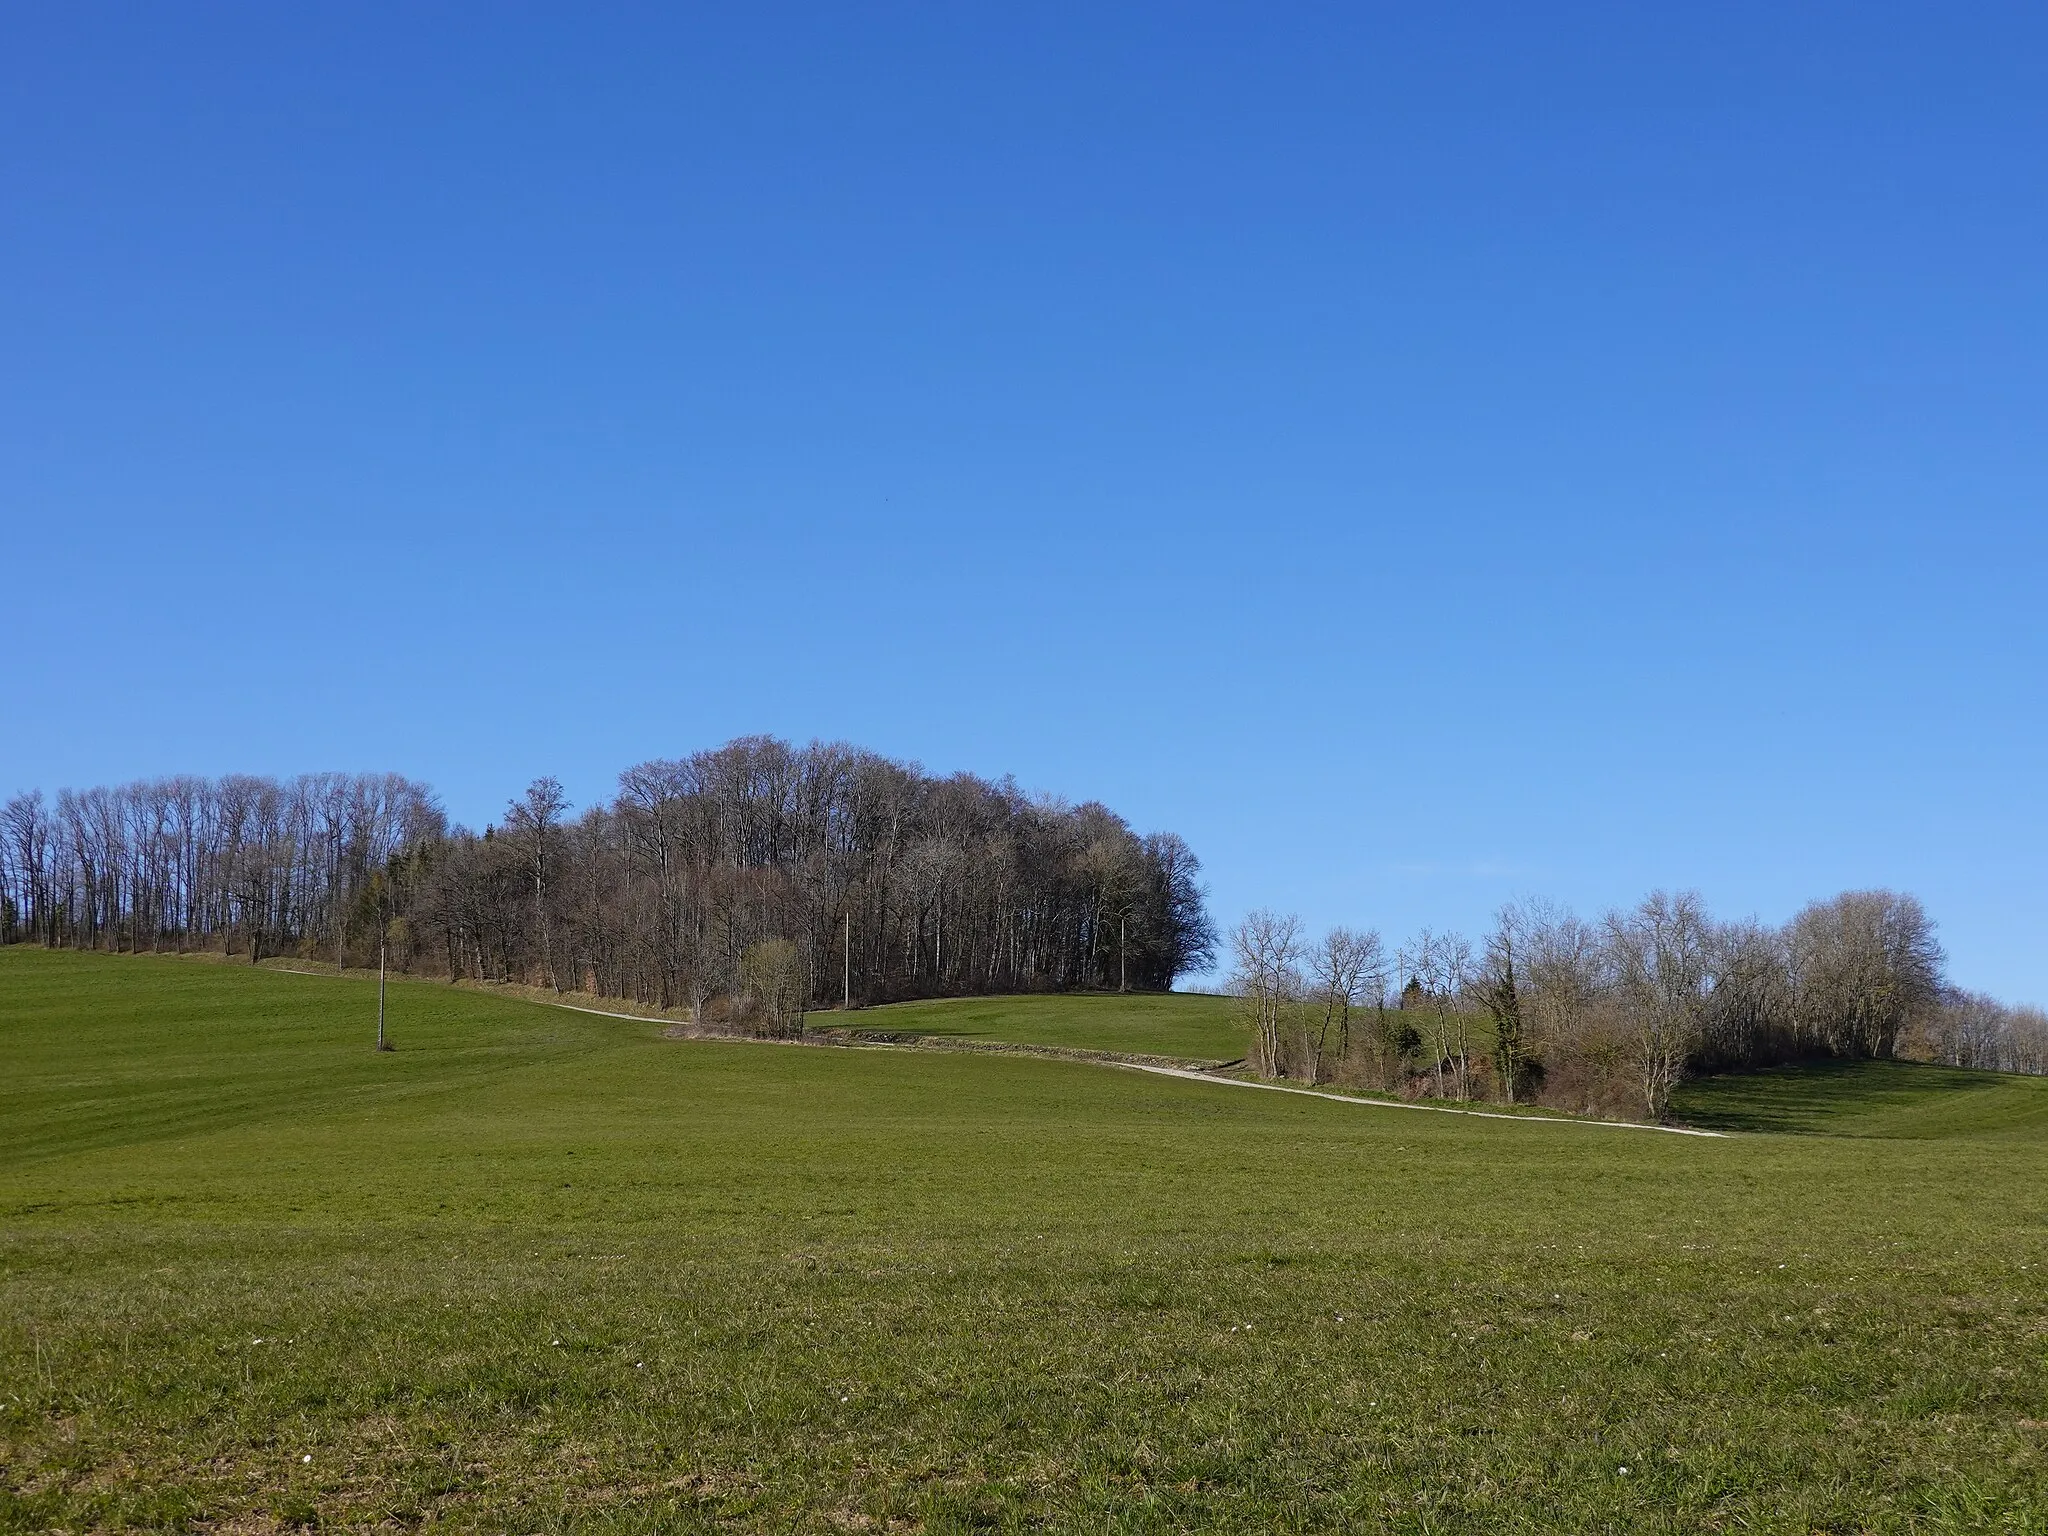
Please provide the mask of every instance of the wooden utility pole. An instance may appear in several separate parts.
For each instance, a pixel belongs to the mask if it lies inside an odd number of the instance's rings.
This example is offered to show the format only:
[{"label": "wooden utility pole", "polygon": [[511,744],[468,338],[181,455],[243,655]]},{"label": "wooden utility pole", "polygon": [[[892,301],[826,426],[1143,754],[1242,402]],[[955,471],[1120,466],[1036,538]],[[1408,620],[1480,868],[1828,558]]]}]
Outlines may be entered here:
[{"label": "wooden utility pole", "polygon": [[387,1051],[391,1049],[386,1033],[386,946],[384,937],[380,934],[379,957],[378,1024],[376,1050]]},{"label": "wooden utility pole", "polygon": [[345,975],[345,959],[344,940],[345,926],[342,905],[342,843],[340,826],[338,820],[335,829],[332,886],[332,902],[337,958],[337,975]]}]

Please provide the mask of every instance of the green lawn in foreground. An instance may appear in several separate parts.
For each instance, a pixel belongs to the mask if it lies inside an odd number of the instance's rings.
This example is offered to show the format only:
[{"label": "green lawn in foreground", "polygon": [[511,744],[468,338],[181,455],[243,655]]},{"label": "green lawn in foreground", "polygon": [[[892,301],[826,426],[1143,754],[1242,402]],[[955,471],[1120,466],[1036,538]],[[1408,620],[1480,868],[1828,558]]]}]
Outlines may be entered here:
[{"label": "green lawn in foreground", "polygon": [[1248,1036],[1233,999],[1206,994],[1168,993],[1032,995],[921,1001],[867,1009],[852,1015],[819,1016],[821,1022],[849,1021],[850,1027],[973,1040],[1156,1055],[1219,1063],[1244,1057]]},{"label": "green lawn in foreground", "polygon": [[[1937,1136],[1752,1135],[1712,1141],[1595,1125],[1502,1122],[1357,1106],[1033,1059],[662,1041],[656,1027],[410,983],[392,989],[398,1053],[370,1053],[370,986],[187,963],[8,950],[0,968],[0,1528],[406,1526],[501,1530],[2040,1530],[2048,1513],[2044,1146],[2004,1096],[2048,1089],[2003,1079]],[[1733,1114],[1756,1080],[1711,1088]],[[1933,1077],[1924,1104],[1963,1103]]]}]

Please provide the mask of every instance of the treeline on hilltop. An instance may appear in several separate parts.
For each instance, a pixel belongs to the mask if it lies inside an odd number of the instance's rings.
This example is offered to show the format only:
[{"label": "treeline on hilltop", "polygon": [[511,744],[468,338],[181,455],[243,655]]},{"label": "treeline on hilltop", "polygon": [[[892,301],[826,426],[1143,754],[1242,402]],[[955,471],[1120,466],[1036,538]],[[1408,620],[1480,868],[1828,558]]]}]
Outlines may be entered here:
[{"label": "treeline on hilltop", "polygon": [[1425,930],[1391,953],[1376,933],[1337,928],[1311,943],[1295,918],[1254,912],[1232,934],[1233,987],[1245,1011],[1251,1066],[1263,1074],[1442,1098],[1542,1104],[1581,1112],[1666,1115],[1673,1088],[1687,1073],[1750,1068],[1823,1058],[1907,1058],[2033,1074],[2048,1072],[2048,1014],[1956,989],[1945,980],[1945,955],[1918,900],[1889,891],[1860,891],[1812,903],[1783,927],[1713,920],[1696,894],[1655,893],[1634,908],[1591,921],[1540,901],[1507,906],[1482,940]]},{"label": "treeline on hilltop", "polygon": [[816,1002],[1079,988],[1162,989],[1209,962],[1215,941],[1191,850],[1171,832],[1140,836],[1102,804],[1066,805],[963,773],[943,778],[853,747],[748,737],[684,759],[647,762],[622,773],[616,798],[576,816],[554,779],[538,780],[481,834],[451,825],[426,786],[395,775],[175,777],[45,797],[30,791],[0,807],[0,941],[132,951],[199,949],[375,965],[382,951],[400,969],[576,990],[782,1030]]}]

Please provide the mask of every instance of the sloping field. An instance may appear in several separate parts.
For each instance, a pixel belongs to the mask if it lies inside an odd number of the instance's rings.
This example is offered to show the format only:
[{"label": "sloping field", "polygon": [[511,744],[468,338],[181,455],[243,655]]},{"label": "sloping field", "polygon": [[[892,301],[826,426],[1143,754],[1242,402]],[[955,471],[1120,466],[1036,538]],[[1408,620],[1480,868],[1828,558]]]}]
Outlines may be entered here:
[{"label": "sloping field", "polygon": [[1792,1117],[1794,1133],[1707,1140],[1382,1111],[1043,1060],[662,1041],[656,1024],[592,1017],[420,983],[393,987],[395,1054],[373,1055],[370,986],[206,964],[0,950],[0,1529],[414,1527],[492,1530],[2033,1530],[2046,1528],[2048,1149],[2029,1110],[2043,1084],[1920,1077],[1901,1101],[1832,1077],[1833,1111],[1769,1076],[1700,1088],[1690,1113]]},{"label": "sloping field", "polygon": [[1673,1108],[1691,1124],[1730,1131],[1935,1140],[1962,1137],[1998,1137],[2024,1142],[2048,1141],[2048,1079],[1901,1062],[1826,1063],[1708,1079],[1681,1087]]},{"label": "sloping field", "polygon": [[[935,1000],[866,1009],[850,1017],[860,1029],[903,1032],[953,1039],[1165,1056],[1201,1062],[1228,1062],[1245,1056],[1246,1036],[1230,998],[1201,994],[1078,994]],[[819,1022],[837,1022],[849,1015],[826,1015]]]}]

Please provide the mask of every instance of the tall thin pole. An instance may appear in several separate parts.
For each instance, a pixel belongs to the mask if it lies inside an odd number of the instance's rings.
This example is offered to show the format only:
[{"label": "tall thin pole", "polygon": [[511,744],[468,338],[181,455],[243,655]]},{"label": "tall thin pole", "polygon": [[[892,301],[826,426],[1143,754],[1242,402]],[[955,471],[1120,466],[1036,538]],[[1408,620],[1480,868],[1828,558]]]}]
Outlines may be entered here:
[{"label": "tall thin pole", "polygon": [[337,975],[345,975],[344,926],[342,917],[341,880],[342,867],[340,827],[337,821],[335,833],[331,904],[334,922],[337,959]]},{"label": "tall thin pole", "polygon": [[386,1034],[386,948],[384,939],[380,934],[379,957],[378,1028],[376,1050],[385,1051],[390,1049]]},{"label": "tall thin pole", "polygon": [[844,914],[844,924],[842,950],[843,970],[843,996],[842,1011],[850,1011],[850,910]]},{"label": "tall thin pole", "polygon": [[1127,949],[1125,937],[1126,914],[1119,914],[1119,993],[1127,991],[1126,978],[1127,969],[1126,965]]}]

